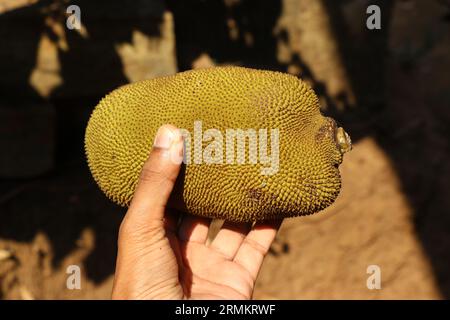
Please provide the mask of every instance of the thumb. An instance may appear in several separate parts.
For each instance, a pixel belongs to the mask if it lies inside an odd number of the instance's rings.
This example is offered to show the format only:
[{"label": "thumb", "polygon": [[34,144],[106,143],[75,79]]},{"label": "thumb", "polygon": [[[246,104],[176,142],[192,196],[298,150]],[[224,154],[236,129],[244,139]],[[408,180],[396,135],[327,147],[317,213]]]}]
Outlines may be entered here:
[{"label": "thumb", "polygon": [[136,223],[163,220],[165,208],[173,188],[178,175],[183,157],[183,138],[179,130],[174,125],[163,125],[158,131],[155,138],[153,147],[147,161],[144,163],[136,189],[127,214],[129,219],[135,220]]}]

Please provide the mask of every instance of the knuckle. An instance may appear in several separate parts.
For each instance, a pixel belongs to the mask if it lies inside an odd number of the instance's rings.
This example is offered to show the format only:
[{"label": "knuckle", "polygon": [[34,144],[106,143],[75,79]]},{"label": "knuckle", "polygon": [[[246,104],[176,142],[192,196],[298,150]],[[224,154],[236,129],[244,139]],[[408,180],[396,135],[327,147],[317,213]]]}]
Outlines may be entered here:
[{"label": "knuckle", "polygon": [[164,174],[160,171],[155,169],[148,165],[144,165],[140,175],[140,180],[144,182],[152,183],[159,182],[165,179],[165,178]]},{"label": "knuckle", "polygon": [[156,165],[151,161],[147,161],[144,165],[141,171],[140,176],[140,181],[147,183],[151,183],[160,184],[166,182],[170,182],[175,183],[176,178],[172,176],[168,170],[169,170],[166,166],[160,165]]},{"label": "knuckle", "polygon": [[244,243],[245,243],[256,252],[263,256],[265,256],[267,253],[269,249],[256,241],[255,240],[246,238],[244,241]]},{"label": "knuckle", "polygon": [[149,240],[153,240],[160,237],[164,231],[163,222],[158,220],[154,221],[149,221],[145,224],[141,223],[133,223],[132,219],[128,219],[125,217],[122,222],[119,228],[119,242],[122,240],[136,242],[144,242]]}]

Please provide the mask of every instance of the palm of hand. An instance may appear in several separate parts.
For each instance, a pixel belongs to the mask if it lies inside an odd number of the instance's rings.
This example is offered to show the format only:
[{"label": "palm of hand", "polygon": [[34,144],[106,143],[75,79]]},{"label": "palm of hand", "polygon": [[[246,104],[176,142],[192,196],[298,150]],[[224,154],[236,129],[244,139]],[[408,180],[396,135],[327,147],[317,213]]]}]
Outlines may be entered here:
[{"label": "palm of hand", "polygon": [[249,224],[225,223],[211,243],[207,242],[210,219],[186,216],[177,231],[165,229],[174,252],[179,269],[179,280],[184,293],[184,298],[195,299],[251,299],[255,282],[263,260],[274,238],[281,221],[273,221],[257,224],[251,229]]}]

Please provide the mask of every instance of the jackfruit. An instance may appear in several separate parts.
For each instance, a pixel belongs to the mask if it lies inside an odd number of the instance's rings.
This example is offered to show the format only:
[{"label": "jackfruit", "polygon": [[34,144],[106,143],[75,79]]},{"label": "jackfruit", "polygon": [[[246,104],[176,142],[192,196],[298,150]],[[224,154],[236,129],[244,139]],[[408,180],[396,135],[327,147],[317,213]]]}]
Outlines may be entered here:
[{"label": "jackfruit", "polygon": [[[321,210],[333,203],[340,191],[341,181],[338,167],[351,145],[350,138],[342,128],[337,128],[335,121],[321,114],[317,97],[314,92],[306,83],[294,76],[278,72],[236,67],[216,67],[183,72],[170,76],[141,81],[118,88],[102,99],[94,110],[89,120],[85,136],[85,148],[89,167],[95,180],[107,196],[115,202],[125,206],[130,203],[143,165],[149,154],[156,132],[161,125],[169,123],[183,129],[186,144],[184,172],[179,178],[178,200],[172,205],[195,215],[234,221],[254,221],[312,214]],[[203,131],[201,138],[194,137],[199,128]],[[278,157],[278,163],[270,162]]]}]

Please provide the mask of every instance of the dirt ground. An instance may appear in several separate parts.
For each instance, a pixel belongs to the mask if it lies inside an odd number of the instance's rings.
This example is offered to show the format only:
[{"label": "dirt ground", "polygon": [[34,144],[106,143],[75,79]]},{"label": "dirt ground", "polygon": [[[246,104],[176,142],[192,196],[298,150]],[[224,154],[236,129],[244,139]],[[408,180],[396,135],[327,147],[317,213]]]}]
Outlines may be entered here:
[{"label": "dirt ground", "polygon": [[[232,64],[286,71],[299,76],[311,84],[320,97],[324,113],[335,117],[352,137],[355,148],[346,155],[341,168],[343,187],[337,201],[330,207],[316,215],[285,220],[260,273],[254,293],[255,299],[450,299],[450,147],[450,78],[445,70],[450,70],[450,7],[443,1],[377,1],[383,13],[382,30],[370,32],[365,27],[367,0],[331,1],[300,0],[268,1],[222,1],[204,3],[200,1],[168,1],[164,10],[157,5],[137,11],[154,18],[151,24],[133,22],[136,12],[123,10],[119,5],[85,19],[90,38],[66,34],[63,42],[54,24],[52,37],[45,38],[17,26],[17,37],[1,33],[23,17],[35,16],[41,1],[31,1],[29,6],[2,13],[7,6],[0,6],[0,36],[8,45],[0,49],[0,61],[11,60],[1,65],[4,77],[0,77],[0,108],[9,92],[47,96],[45,101],[54,107],[56,119],[56,158],[52,170],[33,177],[0,179],[0,299],[106,299],[110,298],[114,269],[118,227],[125,211],[107,200],[92,180],[83,155],[83,132],[90,111],[104,93],[124,83],[180,70],[217,64]],[[66,286],[68,265],[79,265],[82,273],[81,290],[69,290]],[[381,289],[369,290],[367,284],[369,265],[378,265],[381,271]],[[92,2],[87,1],[80,4],[88,12],[101,12]],[[104,24],[107,19],[118,19],[127,16],[119,26]],[[154,23],[163,25],[158,33],[154,29]],[[31,39],[18,44],[16,38]],[[61,49],[65,40],[69,50]]]}]

